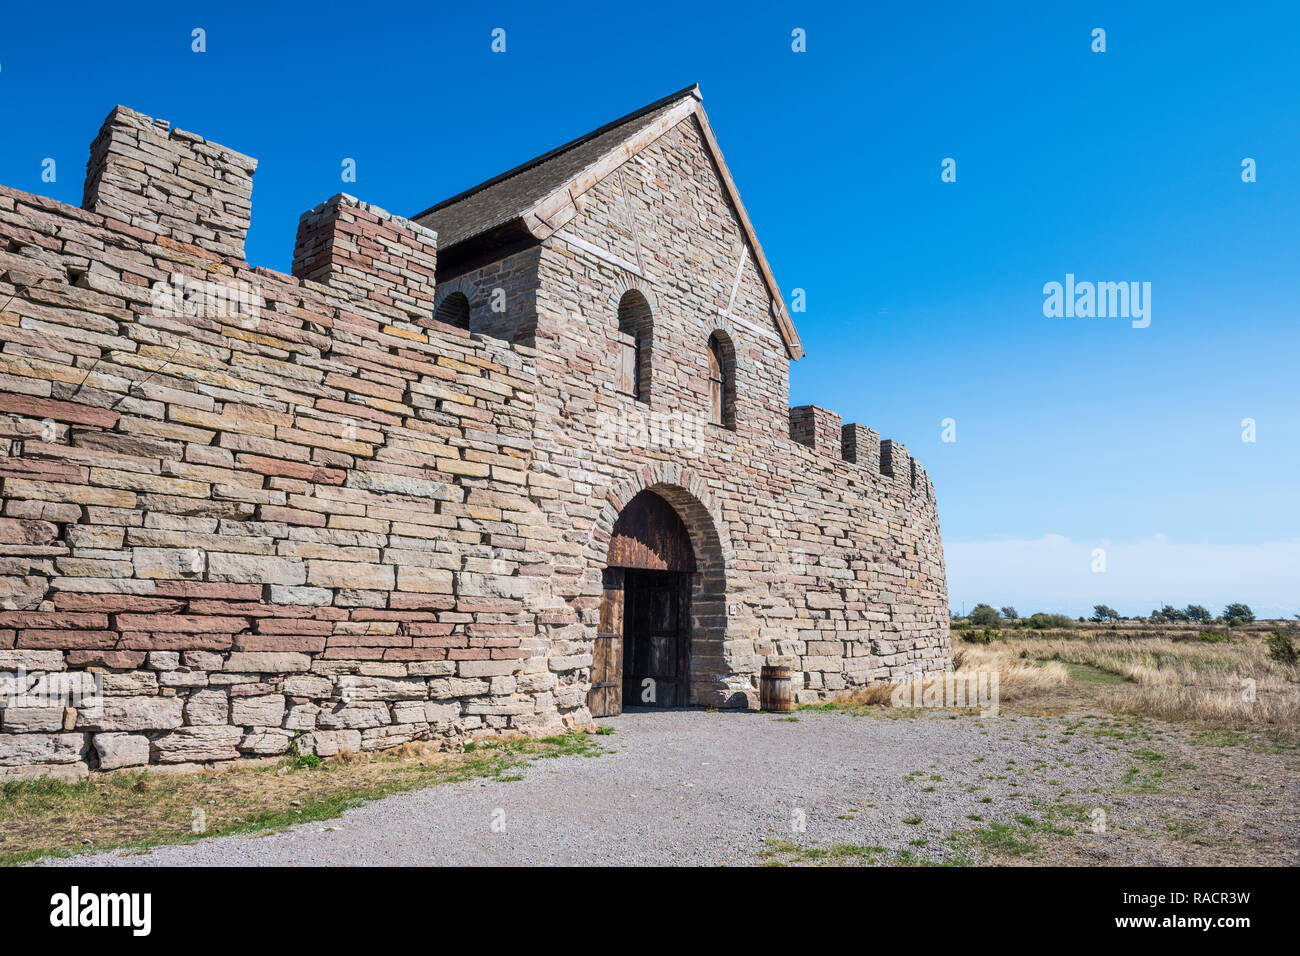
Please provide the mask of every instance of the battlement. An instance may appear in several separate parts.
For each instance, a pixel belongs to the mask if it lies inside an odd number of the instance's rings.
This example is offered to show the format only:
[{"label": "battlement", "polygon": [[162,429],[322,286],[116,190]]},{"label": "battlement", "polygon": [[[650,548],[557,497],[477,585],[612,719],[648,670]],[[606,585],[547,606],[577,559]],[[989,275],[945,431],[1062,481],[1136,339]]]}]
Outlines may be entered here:
[{"label": "battlement", "polygon": [[[258,160],[125,107],[117,105],[107,118],[91,147],[82,208],[104,217],[109,228],[118,223],[200,249],[217,258],[245,261],[245,241],[251,221],[252,179]],[[338,194],[300,216],[291,274],[391,318],[430,328],[435,305],[437,238],[435,231],[346,194]]]},{"label": "battlement", "polygon": [[809,448],[818,455],[831,460],[839,460],[860,466],[871,474],[892,480],[894,485],[906,488],[912,494],[934,500],[934,489],[925,471],[900,442],[881,439],[876,431],[855,423],[841,425],[841,417],[832,411],[813,405],[790,407],[790,440]]},{"label": "battlement", "polygon": [[257,160],[120,105],[109,114],[91,147],[84,190],[83,209],[208,251],[223,257],[242,260],[251,217],[252,178],[257,166]]},{"label": "battlement", "polygon": [[354,299],[364,300],[381,309],[395,309],[420,326],[432,325],[436,293],[437,237],[434,231],[343,193],[337,195],[300,216],[291,272],[298,278],[317,282]]},{"label": "battlement", "polygon": [[851,423],[843,425],[841,439],[842,457],[844,461],[858,464],[877,474],[881,473],[880,448],[880,437],[876,431],[860,424]]},{"label": "battlement", "polygon": [[813,405],[790,407],[790,439],[808,447],[816,453],[834,458],[841,458],[841,419],[838,414],[821,407]]}]

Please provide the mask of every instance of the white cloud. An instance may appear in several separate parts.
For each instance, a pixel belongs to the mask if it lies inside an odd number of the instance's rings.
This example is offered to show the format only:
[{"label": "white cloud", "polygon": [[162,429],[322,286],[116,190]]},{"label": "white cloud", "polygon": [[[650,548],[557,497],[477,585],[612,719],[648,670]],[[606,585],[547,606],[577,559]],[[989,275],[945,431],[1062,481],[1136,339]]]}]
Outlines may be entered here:
[{"label": "white cloud", "polygon": [[[1090,617],[1093,604],[1104,603],[1127,615],[1144,615],[1166,603],[1180,607],[1195,602],[1218,614],[1226,603],[1240,601],[1249,604],[1258,617],[1290,617],[1300,611],[1300,539],[1253,545],[1171,542],[1163,534],[1121,545],[1103,540],[1084,544],[1051,533],[1035,539],[945,543],[950,603],[958,611],[982,601],[998,606],[1013,605],[1022,615],[1041,610]],[[1095,548],[1104,550],[1106,571],[1093,572]]]}]

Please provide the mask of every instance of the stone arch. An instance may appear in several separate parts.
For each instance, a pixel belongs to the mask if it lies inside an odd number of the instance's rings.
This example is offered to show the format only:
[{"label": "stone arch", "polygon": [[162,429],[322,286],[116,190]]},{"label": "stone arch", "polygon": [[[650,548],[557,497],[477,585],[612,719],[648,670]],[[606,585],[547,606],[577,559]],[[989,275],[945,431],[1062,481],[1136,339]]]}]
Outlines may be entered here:
[{"label": "stone arch", "polygon": [[[734,322],[724,313],[719,314],[701,323],[702,332],[705,340],[715,334],[726,338],[734,347],[740,340],[740,336]],[[736,361],[740,362],[738,354]]]},{"label": "stone arch", "polygon": [[617,314],[619,302],[628,291],[637,291],[645,298],[652,312],[656,315],[660,315],[660,307],[651,284],[636,274],[620,270],[614,277],[613,288],[606,301],[608,307],[612,314]]},{"label": "stone arch", "polygon": [[722,512],[704,479],[689,468],[666,462],[646,464],[609,488],[584,550],[585,566],[597,588],[605,567],[613,530],[618,517],[637,494],[648,489],[668,502],[685,524],[697,564],[691,583],[691,704],[719,707],[747,707],[752,699],[756,669],[752,654],[733,654],[728,644],[728,617],[729,585],[735,574],[735,553]]}]

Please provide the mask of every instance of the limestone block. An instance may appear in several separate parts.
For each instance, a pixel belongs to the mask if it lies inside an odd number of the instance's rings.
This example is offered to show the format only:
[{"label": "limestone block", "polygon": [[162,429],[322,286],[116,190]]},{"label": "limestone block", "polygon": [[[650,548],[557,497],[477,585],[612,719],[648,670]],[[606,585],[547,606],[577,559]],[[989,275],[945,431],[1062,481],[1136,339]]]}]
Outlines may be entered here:
[{"label": "limestone block", "polygon": [[11,704],[0,711],[0,730],[9,733],[18,733],[38,731],[60,731],[64,729],[64,708],[60,706],[37,706],[25,707]]},{"label": "limestone block", "polygon": [[105,698],[101,707],[92,710],[84,709],[79,712],[77,726],[78,730],[112,731],[161,730],[181,727],[183,720],[183,707],[180,699],[163,697],[130,697],[126,698]]},{"label": "limestone block", "polygon": [[236,746],[244,736],[239,728],[224,726],[197,726],[180,728],[153,741],[151,752],[153,759],[161,763],[204,762],[234,759],[240,756]]},{"label": "limestone block", "polygon": [[230,722],[238,726],[278,727],[284,718],[286,703],[284,695],[276,694],[232,698]]},{"label": "limestone block", "polygon": [[289,733],[270,731],[252,732],[244,736],[238,745],[238,749],[244,753],[259,756],[266,756],[282,754],[288,752],[292,738]]},{"label": "limestone block", "polygon": [[226,671],[236,673],[263,673],[272,674],[308,672],[311,666],[311,659],[307,654],[283,652],[236,652],[229,655],[224,667]]},{"label": "limestone block", "polygon": [[334,756],[341,752],[360,752],[362,745],[362,736],[360,730],[318,730],[312,733],[303,735],[299,740],[299,751],[313,753],[323,758]]},{"label": "limestone block", "polygon": [[17,734],[0,734],[0,765],[9,767],[42,764],[69,764],[79,761],[85,747],[85,735],[80,733],[21,733]]},{"label": "limestone block", "polygon": [[229,724],[230,712],[229,699],[225,691],[213,690],[200,690],[191,694],[186,701],[184,708],[185,723],[189,725],[203,725],[216,726]]},{"label": "limestone block", "polygon": [[317,726],[323,729],[358,729],[384,726],[391,722],[388,706],[380,701],[368,701],[352,704],[342,704],[323,709],[317,716]]},{"label": "limestone block", "polygon": [[357,675],[339,678],[339,693],[346,700],[364,701],[370,700],[424,699],[429,691],[423,678],[388,678]]},{"label": "limestone block", "polygon": [[99,733],[94,736],[93,744],[98,756],[100,770],[109,770],[148,764],[150,755],[150,746],[148,738],[142,735],[119,733]]}]

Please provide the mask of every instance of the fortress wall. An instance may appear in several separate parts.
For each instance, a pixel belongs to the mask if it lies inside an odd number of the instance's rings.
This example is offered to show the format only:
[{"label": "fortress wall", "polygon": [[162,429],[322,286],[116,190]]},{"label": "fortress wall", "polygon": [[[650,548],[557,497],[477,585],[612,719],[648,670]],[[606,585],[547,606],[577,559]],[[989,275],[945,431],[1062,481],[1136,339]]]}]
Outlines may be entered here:
[{"label": "fortress wall", "polygon": [[[770,324],[771,297],[740,249],[736,223],[693,126],[678,127],[588,196],[584,214],[544,243],[435,284],[436,237],[354,198],[338,196],[302,217],[292,277],[242,260],[253,159],[118,108],[94,145],[84,210],[0,186],[0,674],[0,776],[50,772],[65,776],[153,762],[180,765],[296,751],[323,754],[506,732],[548,732],[589,722],[586,700],[609,530],[621,507],[642,487],[658,489],[687,520],[702,567],[695,605],[698,704],[752,706],[764,661],[795,667],[801,700],[948,667],[946,589],[933,486],[903,447],[821,409],[798,411],[812,426],[792,440],[786,352]],[[616,392],[612,376],[619,297],[636,287],[655,310],[654,381],[647,404]],[[734,350],[735,430],[707,421],[707,336],[722,333]],[[472,300],[470,333],[431,319],[432,307],[452,290]],[[691,277],[680,275],[680,249],[691,249]]]},{"label": "fortress wall", "polygon": [[246,265],[230,238],[194,235],[208,208],[186,209],[180,196],[111,217],[0,187],[0,671],[6,674],[0,722],[0,775],[48,770],[68,776],[149,762],[178,764],[282,753],[371,749],[426,736],[454,740],[478,733],[557,728],[573,722],[586,696],[573,663],[551,659],[536,616],[546,608],[552,537],[526,490],[536,384],[531,350],[412,324],[403,303],[378,301],[348,285],[328,285]]}]

